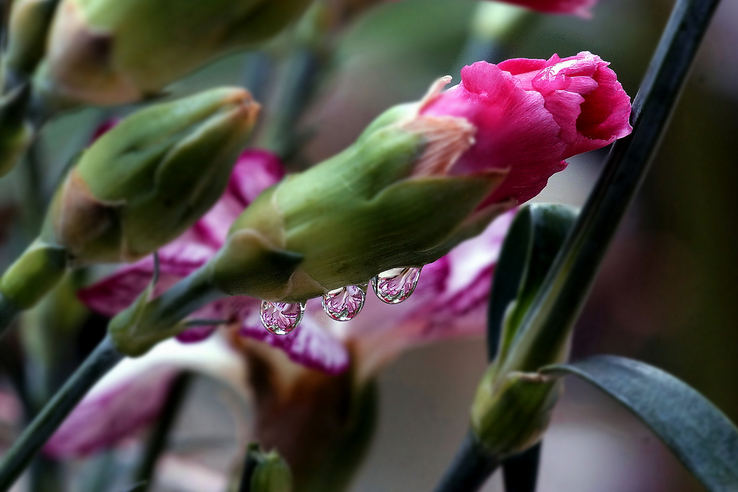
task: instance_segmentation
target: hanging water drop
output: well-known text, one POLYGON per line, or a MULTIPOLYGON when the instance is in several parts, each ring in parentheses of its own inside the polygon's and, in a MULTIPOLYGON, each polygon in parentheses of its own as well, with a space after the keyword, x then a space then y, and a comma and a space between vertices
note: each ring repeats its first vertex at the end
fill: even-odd
POLYGON ((295 329, 303 318, 305 307, 305 303, 296 303, 274 302, 262 300, 260 310, 260 318, 263 325, 268 331, 276 335, 286 335, 295 329))
POLYGON ((323 309, 328 316, 333 319, 339 321, 347 321, 352 319, 360 312, 364 305, 366 294, 365 288, 355 285, 350 285, 344 287, 332 290, 323 295, 322 300, 323 309))
POLYGON ((402 267, 388 270, 381 273, 374 277, 372 281, 373 289, 377 297, 382 301, 389 304, 397 304, 409 298, 415 289, 421 272, 421 268, 413 267, 402 267))

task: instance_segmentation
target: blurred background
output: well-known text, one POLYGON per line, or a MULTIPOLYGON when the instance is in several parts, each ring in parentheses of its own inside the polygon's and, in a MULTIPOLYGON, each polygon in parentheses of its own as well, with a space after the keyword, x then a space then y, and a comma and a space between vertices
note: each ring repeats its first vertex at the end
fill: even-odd
MULTIPOLYGON (((738 3, 727 1, 719 8, 652 168, 609 253, 575 333, 572 356, 575 360, 591 354, 610 353, 641 359, 666 370, 694 386, 734 420, 738 422, 738 324, 737 320, 738 238, 732 213, 736 212, 738 104, 738 3)), ((336 55, 300 125, 312 131, 301 158, 314 163, 347 146, 372 118, 391 104, 416 99, 436 77, 450 72, 458 80, 458 63, 475 5, 473 1, 408 0, 383 4, 348 25, 335 39, 336 55)), ((486 363, 482 339, 439 343, 407 353, 384 370, 379 378, 380 412, 377 431, 366 460, 351 489, 358 492, 430 490, 449 462, 467 427, 469 404, 486 363)), ((634 417, 591 388, 570 380, 544 441, 539 491, 663 492, 702 490, 674 457, 634 417)), ((600 0, 591 19, 539 14, 500 47, 500 57, 549 58, 553 52, 565 57, 586 49, 611 62, 627 92, 633 97, 671 8, 671 1, 600 0)), ((98 110, 88 110, 65 117, 46 128, 40 157, 47 165, 40 176, 29 176, 16 169, 12 178, 0 181, 0 265, 5 266, 33 232, 18 230, 17 217, 39 216, 43 211, 29 195, 28 183, 38 179, 50 189, 73 152, 87 139, 94 124, 106 116, 98 110)), ((193 490, 175 479, 180 466, 201 470, 205 481, 228 468, 235 445, 225 396, 201 381, 178 425, 178 439, 191 434, 222 443, 209 458, 184 451, 161 465, 164 475, 160 490, 193 490)), ((601 168, 605 152, 594 152, 571 160, 569 168, 551 179, 550 185, 536 201, 582 204, 601 168)), ((172 91, 179 94, 220 83, 254 82, 254 55, 239 54, 226 58, 174 85, 172 91)), ((292 74, 276 66, 276 77, 260 82, 267 89, 292 74)), ((4 341, 3 357, 11 357, 20 341, 4 341)), ((14 412, 11 403, 0 401, 0 415, 14 412)), ((490 491, 501 490, 498 475, 485 488, 490 491)), ((270 49, 279 56, 285 40, 277 40, 270 49)), ((93 346, 95 334, 90 342, 79 336, 83 347, 93 346)), ((91 330, 99 329, 100 320, 91 319, 91 330)), ((11 431, 0 427, 0 441, 11 431)))

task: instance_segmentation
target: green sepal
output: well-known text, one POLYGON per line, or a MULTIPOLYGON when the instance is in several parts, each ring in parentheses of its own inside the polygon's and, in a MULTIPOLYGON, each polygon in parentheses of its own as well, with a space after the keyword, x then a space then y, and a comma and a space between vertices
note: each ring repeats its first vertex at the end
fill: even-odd
POLYGON ((211 262, 213 269, 214 284, 222 291, 231 295, 249 295, 263 299, 276 300, 284 299, 285 294, 289 288, 289 282, 297 267, 303 260, 303 256, 297 253, 277 248, 268 243, 258 232, 250 229, 236 231, 230 235, 225 245, 211 262))
POLYGON ((251 443, 248 447, 244 468, 242 475, 242 483, 239 490, 251 492, 290 492, 292 489, 292 475, 289 466, 276 450, 265 452, 260 449, 259 445, 255 443, 251 443))
POLYGON ((67 265, 67 252, 62 248, 36 239, 6 271, 0 279, 0 293, 14 305, 21 309, 26 309, 32 306, 52 288, 62 277, 66 271, 67 265))
POLYGON ((268 452, 264 452, 259 449, 258 444, 254 446, 249 446, 248 459, 254 461, 255 465, 252 470, 249 478, 249 492, 290 492, 292 489, 292 474, 289 466, 285 460, 274 450, 268 452))

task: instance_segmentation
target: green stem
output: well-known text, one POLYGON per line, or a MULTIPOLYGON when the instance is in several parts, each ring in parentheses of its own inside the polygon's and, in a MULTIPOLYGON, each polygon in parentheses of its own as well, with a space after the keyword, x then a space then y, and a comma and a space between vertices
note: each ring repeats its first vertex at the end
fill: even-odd
POLYGON ((290 57, 284 70, 283 84, 274 105, 276 109, 266 130, 265 146, 285 160, 290 160, 294 155, 302 139, 302 135, 296 131, 298 122, 315 91, 323 64, 321 58, 312 47, 299 46, 290 57))
POLYGON ((259 463, 256 452, 252 452, 252 448, 258 452, 259 448, 258 445, 250 444, 247 452, 246 457, 241 474, 240 483, 238 488, 238 492, 252 492, 251 481, 252 483, 252 477, 259 463))
POLYGON ((149 300, 150 294, 149 290, 144 291, 135 302, 115 316, 109 323, 109 333, 121 352, 130 356, 142 355, 156 344, 181 332, 187 325, 181 322, 190 314, 205 304, 227 296, 211 284, 211 264, 207 263, 178 282, 159 297, 149 300))
POLYGON ((466 436, 459 449, 452 463, 436 488, 434 492, 468 492, 480 489, 489 477, 499 466, 499 459, 489 453, 470 431, 466 436))
POLYGON ((505 492, 535 492, 539 466, 541 450, 541 442, 519 454, 509 457, 504 460, 502 469, 504 488, 505 492))
POLYGON ((183 372, 176 377, 170 389, 165 403, 158 417, 156 424, 148 440, 136 473, 134 483, 138 484, 136 491, 145 492, 151 487, 156 466, 159 457, 166 448, 167 442, 187 393, 193 378, 192 374, 188 372, 183 372))
POLYGON ((457 74, 466 65, 479 61, 497 62, 509 48, 510 43, 524 35, 533 27, 541 16, 528 9, 495 2, 480 2, 475 9, 472 17, 469 35, 457 61, 457 67, 450 73, 457 74))
POLYGON ((123 357, 116 349, 110 338, 106 336, 102 341, 33 420, 3 456, 3 460, 0 464, 0 490, 7 490, 16 481, 35 455, 47 441, 93 385, 105 374, 120 361, 123 357))
POLYGON ((2 337, 5 332, 11 325, 21 310, 1 293, 0 294, 0 337, 2 337))
POLYGON ((694 56, 719 0, 678 0, 634 103, 632 117, 634 130, 630 136, 616 142, 607 160, 605 169, 580 215, 574 229, 556 259, 543 285, 521 325, 512 355, 506 360, 503 370, 535 371, 552 360, 552 356, 562 350, 569 330, 580 312, 606 251, 622 218, 647 172, 649 165, 684 82, 694 56))

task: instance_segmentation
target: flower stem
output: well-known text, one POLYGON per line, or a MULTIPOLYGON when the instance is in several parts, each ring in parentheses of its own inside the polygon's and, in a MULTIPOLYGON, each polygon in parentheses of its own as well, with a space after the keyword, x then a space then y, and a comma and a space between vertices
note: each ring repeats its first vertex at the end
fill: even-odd
POLYGON ((52 435, 87 392, 98 380, 120 361, 123 357, 116 349, 110 338, 106 336, 51 400, 44 407, 31 423, 16 440, 11 448, 3 455, 3 459, 0 465, 0 490, 7 490, 15 481, 29 464, 31 460, 52 435))
POLYGON ((498 458, 490 454, 470 431, 464 439, 451 465, 435 489, 435 492, 467 492, 477 490, 484 484, 487 479, 499 466, 498 458))
POLYGON ((0 337, 2 337, 5 332, 15 319, 20 311, 20 309, 11 302, 4 296, 0 292, 0 337))
POLYGON ((157 420, 156 426, 149 437, 135 476, 136 490, 140 492, 145 492, 150 489, 153 483, 152 479, 159 456, 165 449, 170 434, 178 417, 180 408, 186 397, 193 375, 188 372, 183 372, 176 377, 167 395, 167 399, 157 420))
POLYGON ((634 130, 630 136, 615 143, 608 157, 604 171, 585 205, 573 230, 556 259, 542 287, 527 313, 518 332, 514 353, 507 358, 503 370, 535 371, 563 349, 561 345, 567 338, 564 334, 572 326, 579 314, 607 249, 621 220, 645 176, 669 117, 673 109, 695 54, 719 0, 678 0, 634 102, 632 118, 634 130))

